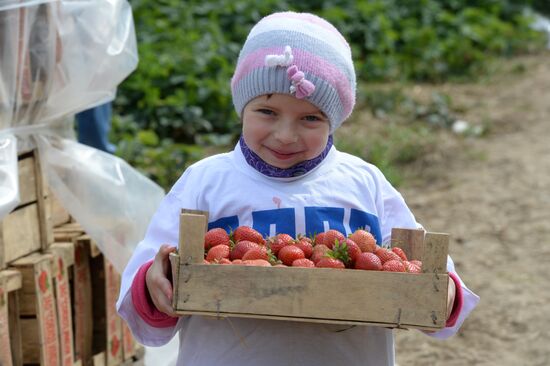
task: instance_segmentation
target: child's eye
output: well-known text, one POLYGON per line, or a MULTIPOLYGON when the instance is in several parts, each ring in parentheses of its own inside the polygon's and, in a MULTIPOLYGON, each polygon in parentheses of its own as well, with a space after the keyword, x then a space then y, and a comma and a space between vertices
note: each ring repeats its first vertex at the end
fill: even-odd
POLYGON ((263 108, 256 110, 260 113, 271 116, 272 115, 274 115, 274 112, 271 110, 263 108))
POLYGON ((308 115, 304 117, 305 120, 310 121, 319 121, 322 119, 317 116, 313 115, 308 115))

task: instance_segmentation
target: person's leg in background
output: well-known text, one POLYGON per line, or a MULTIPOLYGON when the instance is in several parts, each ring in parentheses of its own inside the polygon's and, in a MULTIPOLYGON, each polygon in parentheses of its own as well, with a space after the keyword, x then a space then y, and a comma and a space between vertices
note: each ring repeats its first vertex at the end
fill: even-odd
POLYGON ((78 133, 78 141, 81 143, 109 153, 115 153, 116 146, 109 142, 108 137, 111 126, 112 108, 111 102, 106 103, 76 114, 77 127, 78 133))

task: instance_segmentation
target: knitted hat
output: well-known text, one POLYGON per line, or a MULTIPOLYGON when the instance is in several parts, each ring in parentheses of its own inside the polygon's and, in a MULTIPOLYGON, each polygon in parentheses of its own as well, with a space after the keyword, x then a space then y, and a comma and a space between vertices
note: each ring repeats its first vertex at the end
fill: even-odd
POLYGON ((334 132, 351 113, 355 103, 356 79, 350 47, 344 38, 332 24, 315 15, 306 13, 282 12, 272 14, 262 19, 252 28, 241 50, 231 84, 234 105, 239 116, 249 101, 261 95, 279 93, 293 95, 297 98, 307 100, 325 113, 330 122, 330 133, 334 132))

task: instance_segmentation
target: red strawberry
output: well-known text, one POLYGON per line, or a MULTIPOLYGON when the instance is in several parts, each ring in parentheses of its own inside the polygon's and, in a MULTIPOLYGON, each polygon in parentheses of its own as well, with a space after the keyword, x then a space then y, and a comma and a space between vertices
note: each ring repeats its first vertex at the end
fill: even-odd
POLYGON ((344 242, 347 247, 347 253, 349 258, 349 262, 353 267, 353 263, 355 263, 356 259, 361 252, 361 250, 359 246, 352 240, 348 238, 344 240, 344 242))
POLYGON ((347 238, 342 233, 336 230, 332 229, 325 232, 325 234, 323 244, 332 249, 336 241, 337 242, 341 242, 345 240, 347 238))
POLYGON ((301 237, 293 244, 298 247, 303 251, 306 258, 310 258, 313 252, 313 246, 310 239, 306 237, 301 237))
POLYGON ((256 266, 271 267, 271 265, 267 260, 259 259, 254 259, 250 260, 244 260, 241 262, 245 265, 250 266, 256 266))
POLYGON ((235 265, 242 265, 243 263, 242 259, 234 259, 236 260, 232 260, 232 264, 235 265))
POLYGON ((395 253, 404 261, 408 261, 408 259, 405 253, 402 248, 397 247, 393 247, 392 246, 391 251, 395 253))
POLYGON ((309 259, 305 258, 300 258, 302 259, 297 259, 292 262, 292 266, 295 267, 302 267, 311 268, 315 267, 315 266, 314 262, 309 259))
POLYGON ((325 232, 323 232, 315 235, 314 239, 314 243, 315 245, 322 244, 324 245, 325 232))
POLYGON ((384 263, 383 262, 382 271, 401 272, 406 272, 406 270, 405 266, 401 260, 389 260, 384 263))
POLYGON ((262 246, 257 248, 253 248, 247 251, 242 257, 243 261, 247 260, 251 260, 258 259, 268 260, 269 256, 268 255, 267 248, 264 246, 262 246))
POLYGON ((375 238, 370 232, 360 229, 358 229, 348 237, 352 240, 359 246, 362 252, 374 252, 375 248, 377 247, 375 238))
POLYGON ((278 257, 283 263, 284 264, 288 266, 292 265, 293 261, 297 259, 305 258, 305 255, 303 251, 298 247, 294 245, 286 245, 280 249, 278 253, 278 257))
POLYGON ((207 252, 206 260, 210 262, 222 260, 220 259, 224 258, 229 258, 230 253, 230 249, 229 246, 222 244, 213 247, 209 249, 208 254, 207 252))
POLYGON ((232 233, 233 237, 233 242, 237 243, 240 241, 250 241, 261 245, 265 245, 265 241, 261 234, 257 231, 250 227, 246 226, 240 226, 232 233))
POLYGON ((222 258, 216 263, 224 265, 227 264, 232 264, 232 262, 227 258, 222 258))
POLYGON ((388 261, 391 260, 395 260, 402 261, 400 257, 395 253, 388 249, 380 247, 377 247, 374 253, 380 258, 383 264, 388 261))
POLYGON ((326 245, 322 244, 318 244, 313 247, 313 251, 312 255, 310 259, 315 263, 316 263, 321 259, 327 255, 327 254, 330 250, 326 245))
POLYGON ((282 233, 278 234, 274 237, 269 240, 268 244, 271 251, 274 255, 278 255, 279 250, 283 247, 287 245, 290 245, 294 243, 294 239, 290 235, 282 233))
POLYGON ((421 270, 422 267, 422 261, 418 260, 411 260, 410 262, 413 264, 417 265, 421 270))
POLYGON ((379 271, 382 270, 382 263, 379 257, 373 253, 369 252, 362 252, 357 258, 355 262, 355 269, 370 270, 375 270, 379 271))
POLYGON ((251 241, 250 241, 245 240, 237 242, 237 243, 231 251, 230 254, 230 258, 231 260, 238 259, 242 259, 243 255, 249 250, 253 248, 258 248, 261 246, 260 245, 256 243, 251 241))
POLYGON ((403 261, 403 263, 407 272, 412 273, 420 273, 422 272, 420 267, 417 265, 411 262, 407 261, 403 261))
POLYGON ((214 228, 206 232, 204 240, 204 245, 205 251, 215 246, 220 244, 229 245, 230 238, 228 233, 224 229, 220 228, 214 228))
POLYGON ((322 257, 315 265, 316 267, 329 268, 344 269, 345 267, 344 263, 341 261, 337 259, 328 257, 322 257))

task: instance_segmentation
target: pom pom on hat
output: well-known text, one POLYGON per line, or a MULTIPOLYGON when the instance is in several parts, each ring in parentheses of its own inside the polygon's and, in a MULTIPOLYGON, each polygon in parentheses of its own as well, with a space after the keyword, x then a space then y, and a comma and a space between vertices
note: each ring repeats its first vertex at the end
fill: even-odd
POLYGON ((331 134, 349 117, 355 104, 356 77, 349 45, 335 27, 325 20, 315 15, 306 13, 284 12, 272 14, 262 19, 252 28, 241 50, 231 84, 234 105, 240 117, 247 102, 261 95, 278 93, 293 95, 297 98, 307 100, 321 110, 329 118, 331 134))

